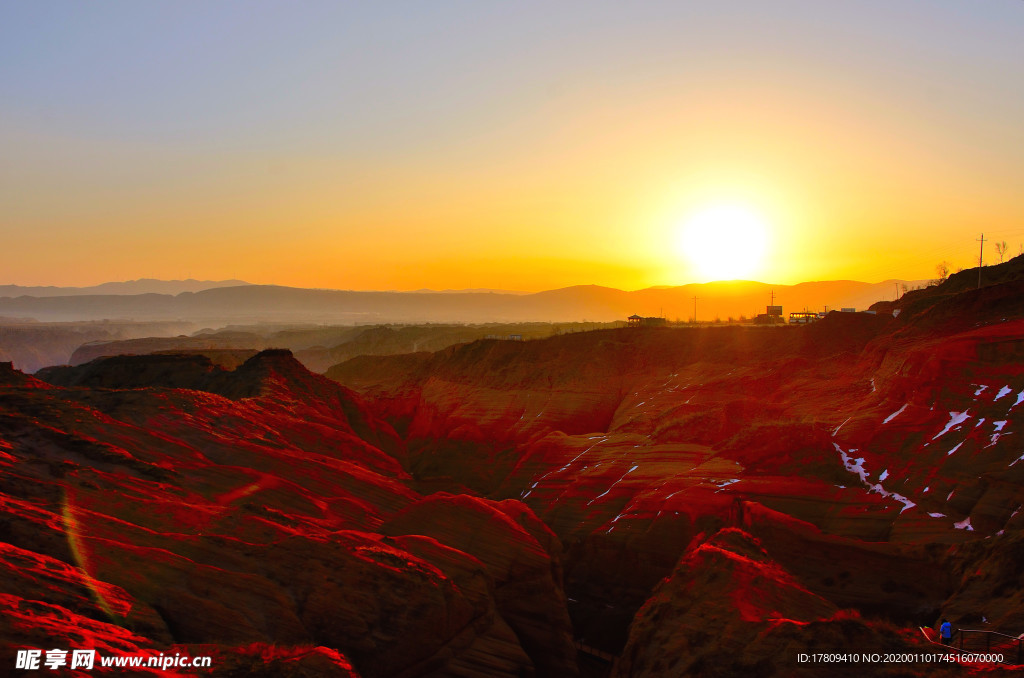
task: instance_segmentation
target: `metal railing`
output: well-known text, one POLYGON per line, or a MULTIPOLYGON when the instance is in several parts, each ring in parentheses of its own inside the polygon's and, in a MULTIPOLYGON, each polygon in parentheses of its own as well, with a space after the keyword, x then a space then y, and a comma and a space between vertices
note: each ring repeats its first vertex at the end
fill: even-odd
POLYGON ((1011 665, 1024 665, 1024 634, 1014 636, 990 630, 970 629, 958 629, 954 631, 948 645, 931 637, 923 626, 921 630, 927 640, 935 644, 963 653, 976 653, 999 654, 1003 655, 1003 663, 1011 665))
POLYGON ((1005 663, 1018 665, 1024 663, 1024 638, 1012 636, 994 631, 971 629, 958 629, 954 635, 952 642, 961 652, 980 653, 999 653, 1003 655, 1005 663))

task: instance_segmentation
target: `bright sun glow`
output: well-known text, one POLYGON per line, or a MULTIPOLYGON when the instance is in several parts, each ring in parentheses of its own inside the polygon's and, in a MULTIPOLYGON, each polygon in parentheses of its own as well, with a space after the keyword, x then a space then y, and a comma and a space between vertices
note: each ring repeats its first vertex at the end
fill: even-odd
POLYGON ((678 251, 689 263, 692 269, 702 281, 751 279, 761 270, 767 244, 767 227, 760 217, 746 208, 732 205, 719 205, 697 212, 684 223, 679 233, 677 247, 678 251))

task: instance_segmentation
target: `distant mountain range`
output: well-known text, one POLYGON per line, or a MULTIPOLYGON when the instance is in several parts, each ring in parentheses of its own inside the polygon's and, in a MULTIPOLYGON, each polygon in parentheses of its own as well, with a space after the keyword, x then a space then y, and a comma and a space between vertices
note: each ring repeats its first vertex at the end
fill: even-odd
POLYGON ((108 282, 93 286, 82 287, 0 285, 0 297, 17 297, 21 296, 46 297, 96 295, 168 294, 175 295, 185 292, 197 292, 213 288, 241 286, 250 284, 242 280, 203 281, 191 279, 177 280, 138 279, 129 281, 108 282))
POLYGON ((890 301, 906 287, 911 290, 927 281, 887 281, 880 283, 833 281, 780 285, 743 281, 708 283, 627 291, 593 285, 576 286, 530 294, 498 291, 391 292, 308 289, 227 281, 218 282, 141 280, 124 283, 110 283, 90 288, 42 288, 0 287, 0 316, 30 317, 43 321, 120 319, 149 320, 187 320, 211 325, 246 322, 298 322, 356 324, 446 322, 607 321, 621 320, 632 314, 687 320, 695 315, 701 321, 762 314, 768 304, 782 305, 784 312, 852 308, 862 310, 879 301, 890 301))
POLYGON ((458 294, 468 293, 483 294, 500 294, 523 295, 531 294, 529 292, 488 288, 456 289, 435 290, 424 288, 412 291, 412 293, 423 294, 421 293, 458 294))

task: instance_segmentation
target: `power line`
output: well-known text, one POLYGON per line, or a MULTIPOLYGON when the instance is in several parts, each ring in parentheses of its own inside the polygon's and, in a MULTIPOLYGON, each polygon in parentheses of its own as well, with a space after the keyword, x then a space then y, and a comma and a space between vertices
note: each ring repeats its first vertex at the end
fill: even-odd
POLYGON ((937 247, 923 252, 911 258, 902 258, 900 268, 894 268, 890 265, 876 267, 861 273, 862 278, 866 280, 878 279, 882 280, 891 278, 902 277, 908 267, 922 264, 931 261, 944 259, 955 252, 963 252, 965 247, 962 240, 957 243, 937 247))
POLYGON ((985 238, 982 232, 980 239, 979 257, 978 276, 978 289, 980 289, 982 280, 983 256, 983 249, 985 238))
MULTIPOLYGON (((863 280, 882 280, 901 277, 908 267, 922 264, 932 260, 942 260, 957 252, 964 253, 965 247, 963 240, 957 241, 959 242, 940 245, 920 253, 910 258, 902 258, 900 269, 894 268, 890 265, 882 266, 864 271, 860 275, 863 280)), ((1016 235, 1024 235, 1024 229, 1015 229, 1011 231, 1003 231, 996 237, 990 232, 989 236, 984 236, 985 241, 992 241, 993 237, 1012 239, 1016 235)), ((1024 244, 1021 244, 1021 253, 1024 254, 1024 244)), ((979 268, 983 265, 979 257, 979 268)))

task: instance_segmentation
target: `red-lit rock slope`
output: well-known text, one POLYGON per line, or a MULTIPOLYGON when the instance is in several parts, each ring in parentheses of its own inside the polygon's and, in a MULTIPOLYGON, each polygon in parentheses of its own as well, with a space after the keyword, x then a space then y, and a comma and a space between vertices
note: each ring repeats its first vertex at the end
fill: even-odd
POLYGON ((287 351, 263 351, 229 372, 202 356, 161 355, 102 359, 80 367, 50 369, 33 378, 0 364, 0 672, 12 671, 16 649, 89 648, 108 654, 177 652, 215 657, 207 675, 314 676, 572 676, 576 662, 562 581, 561 543, 523 503, 450 494, 422 497, 398 462, 405 444, 350 391, 301 367, 287 351))
MULTIPOLYGON (((354 359, 328 370, 328 376, 360 392, 372 409, 393 424, 405 443, 398 457, 421 491, 474 492, 496 500, 519 499, 553 530, 565 549, 566 590, 577 639, 594 648, 619 655, 615 676, 822 675, 819 667, 797 667, 797 651, 931 649, 917 629, 947 615, 957 627, 1024 633, 1024 531, 1024 334, 1020 282, 1012 281, 910 306, 900 316, 834 313, 811 327, 628 329, 572 334, 534 342, 482 341, 431 354, 354 359)), ((876 675, 947 675, 977 669, 901 665, 876 675)))
POLYGON ((353 359, 320 377, 307 371, 286 351, 264 351, 239 364, 202 355, 114 357, 28 376, 0 365, 0 667, 11 670, 15 649, 96 648, 103 654, 170 653, 214 656, 210 676, 554 676, 597 675, 601 658, 615 657, 603 672, 621 678, 672 676, 960 675, 984 669, 930 664, 822 667, 797 662, 800 652, 934 651, 917 629, 946 616, 959 628, 1024 632, 1024 438, 1024 324, 1019 281, 1010 278, 992 287, 911 298, 898 315, 835 314, 808 327, 609 330, 525 342, 480 341, 432 353, 353 359))

